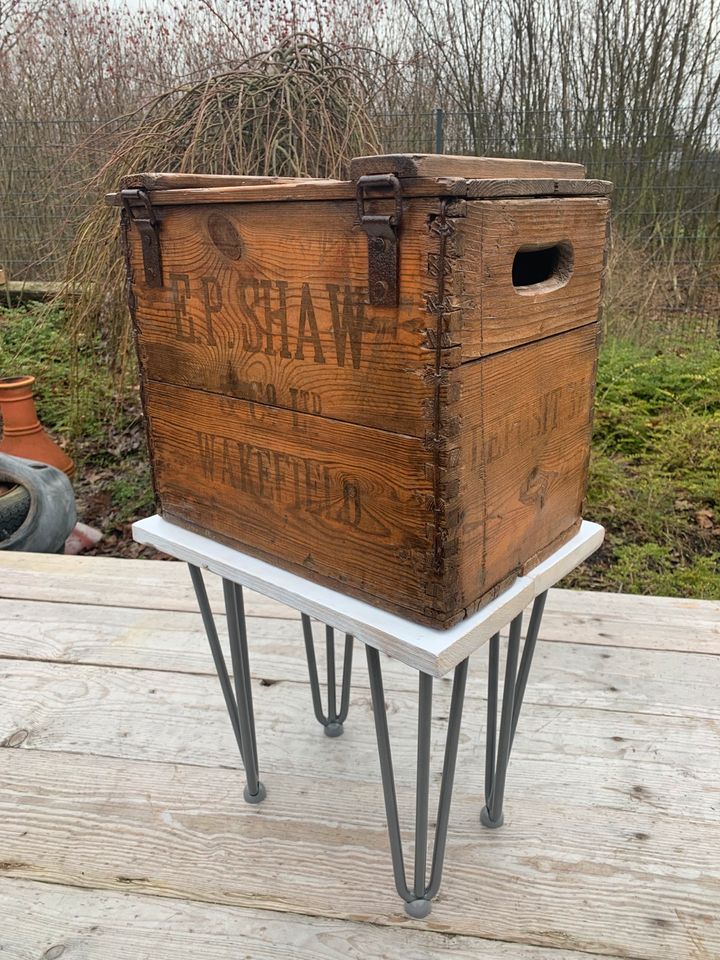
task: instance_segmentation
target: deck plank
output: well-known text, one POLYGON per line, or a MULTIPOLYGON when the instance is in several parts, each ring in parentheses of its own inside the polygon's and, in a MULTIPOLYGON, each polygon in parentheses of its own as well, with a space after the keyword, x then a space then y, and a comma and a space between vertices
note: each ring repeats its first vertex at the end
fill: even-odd
POLYGON ((260 960, 395 960, 399 957, 443 957, 450 951, 454 960, 547 960, 591 960, 591 954, 440 934, 411 928, 380 927, 339 919, 287 914, 266 910, 228 906, 106 890, 85 890, 70 886, 0 878, 0 914, 3 918, 1 953, 8 960, 25 960, 54 956, 69 960, 196 960, 260 960))
MULTIPOLYGON (((0 858, 0 955, 19 960, 60 955, 77 960, 163 960, 181 955, 223 960, 228 956, 326 958, 482 957, 492 960, 586 960, 595 955, 654 960, 708 960, 720 954, 720 603, 552 590, 509 773, 505 829, 484 831, 478 825, 483 759, 485 658, 472 658, 442 893, 428 921, 406 921, 393 889, 364 657, 358 648, 350 718, 341 741, 327 740, 312 717, 298 613, 252 594, 247 601, 261 765, 269 797, 259 808, 242 804, 239 761, 183 564, 0 553, 0 858)), ((416 700, 414 672, 383 659, 402 822, 412 825, 416 700)), ((450 684, 439 680, 435 714, 445 718, 450 684)), ((220 583, 208 577, 212 602, 220 601, 220 583)), ((433 744, 439 766, 441 722, 433 744)))
MULTIPOLYGON (((69 557, 49 555, 0 552, 0 599, 41 600, 63 604, 72 599, 73 603, 127 608, 195 612, 196 603, 185 565, 179 563, 99 557, 69 557)), ((554 589, 550 592, 543 625, 543 635, 547 640, 649 649, 688 651, 720 655, 720 602, 675 598, 649 597, 554 589)), ((248 591, 246 595, 246 611, 250 616, 298 619, 298 613, 274 601, 248 591)), ((217 577, 206 576, 210 601, 219 609, 221 601, 221 588, 217 577)))
MULTIPOLYGON (((95 888, 132 890, 187 899, 341 918, 394 926, 405 922, 393 892, 381 795, 375 784, 276 774, 265 804, 253 808, 238 802, 237 773, 229 770, 10 749, 4 757, 0 803, 0 832, 4 876, 95 888)), ((664 817, 647 806, 633 815, 605 808, 593 814, 564 803, 561 790, 556 804, 534 803, 515 813, 506 830, 482 831, 478 826, 478 798, 457 790, 443 888, 432 915, 415 928, 617 956, 681 960, 702 956, 720 955, 720 863, 716 856, 717 826, 692 819, 664 817)))
MULTIPOLYGON (((108 557, 78 556, 62 556, 43 554, 0 552, 0 597, 65 603, 71 598, 75 603, 130 608, 164 610, 196 611, 197 605, 186 564, 174 561, 136 560, 108 557)), ((282 604, 248 591, 246 599, 246 611, 253 616, 275 616, 299 618, 298 614, 282 604)), ((219 578, 205 574, 210 603, 222 603, 222 588, 219 578)))
MULTIPOLYGON (((0 673, 5 708, 0 716, 0 744, 15 748, 214 767, 239 767, 239 758, 215 678, 185 674, 168 676, 157 672, 46 664, 34 661, 4 661, 0 673)), ((720 778, 720 743, 716 720, 672 717, 527 703, 518 732, 510 775, 512 797, 529 804, 541 794, 551 802, 558 783, 564 784, 565 797, 577 806, 610 807, 631 812, 638 807, 638 793, 652 798, 656 811, 720 822, 720 813, 710 785, 720 778)), ((269 687, 255 682, 254 690, 261 768, 270 783, 277 772, 302 774, 315 768, 317 779, 380 781, 369 696, 366 691, 354 692, 346 732, 341 743, 329 742, 314 719, 307 685, 279 682, 269 687)), ((416 695, 387 689, 397 782, 413 784, 416 695)), ((467 697, 459 758, 458 785, 479 797, 482 793, 484 704, 476 698, 467 697)), ((447 713, 449 690, 435 699, 434 747, 441 757, 443 724, 437 718, 447 713)))
MULTIPOLYGON (((49 661, 214 675, 212 661, 199 614, 174 611, 157 611, 42 601, 0 600, 0 658, 23 658, 49 661)), ((720 719, 720 699, 714 694, 720 687, 720 657, 694 653, 582 644, 560 644, 548 639, 543 625, 526 702, 562 705, 582 705, 604 709, 720 719)), ((252 673, 258 680, 307 682, 307 669, 300 625, 296 620, 249 617, 249 631, 252 673)), ((386 685, 397 690, 416 691, 416 673, 398 662, 382 658, 386 685)), ((481 650, 472 658, 467 691, 472 696, 485 696, 487 655, 481 650)), ((358 643, 355 656, 354 687, 368 689, 368 678, 362 648, 358 643)), ((322 677, 324 646, 322 630, 316 625, 316 646, 322 677)), ((220 633, 224 633, 224 618, 218 617, 220 633)))

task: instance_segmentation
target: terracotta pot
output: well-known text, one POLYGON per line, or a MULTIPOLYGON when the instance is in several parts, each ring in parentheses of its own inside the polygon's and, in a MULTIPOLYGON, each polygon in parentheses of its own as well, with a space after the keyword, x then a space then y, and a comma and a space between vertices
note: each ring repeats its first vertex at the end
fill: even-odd
POLYGON ((73 462, 57 444, 49 436, 38 419, 33 398, 32 385, 35 381, 35 376, 25 376, 0 378, 0 411, 3 423, 3 436, 0 442, 0 451, 14 456, 49 464, 63 471, 70 477, 74 474, 75 467, 73 462))

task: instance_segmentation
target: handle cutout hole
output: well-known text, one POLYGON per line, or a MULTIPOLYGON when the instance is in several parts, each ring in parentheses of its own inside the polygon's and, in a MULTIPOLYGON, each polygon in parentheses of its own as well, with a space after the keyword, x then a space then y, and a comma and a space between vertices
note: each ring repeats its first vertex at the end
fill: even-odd
POLYGON ((567 283, 573 271, 573 249, 570 241, 563 241, 552 245, 530 244, 521 246, 515 256, 512 269, 512 282, 518 294, 535 294, 556 289, 567 283))

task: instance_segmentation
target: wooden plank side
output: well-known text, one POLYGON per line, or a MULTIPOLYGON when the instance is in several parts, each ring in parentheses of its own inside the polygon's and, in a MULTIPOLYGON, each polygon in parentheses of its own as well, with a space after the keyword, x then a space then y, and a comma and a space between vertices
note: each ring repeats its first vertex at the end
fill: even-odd
MULTIPOLYGON (((248 184, 241 186, 233 185, 234 178, 217 177, 218 181, 228 179, 225 185, 215 185, 212 178, 201 177, 198 186, 180 186, 168 175, 147 175, 157 179, 158 187, 151 185, 153 205, 160 206, 236 203, 325 201, 343 200, 356 201, 357 185, 350 181, 322 181, 269 179, 266 183, 259 182, 265 178, 247 178, 248 184)), ((404 200, 415 198, 461 197, 494 199, 505 197, 546 196, 607 196, 613 191, 610 181, 551 178, 545 176, 523 180, 516 177, 504 177, 489 179, 466 179, 454 176, 410 177, 402 179, 402 195, 404 200)), ((115 206, 121 206, 120 192, 106 195, 106 203, 115 206)), ((378 193, 369 185, 367 193, 371 196, 378 193)))
POLYGON ((432 530, 426 501, 433 490, 425 469, 429 456, 420 440, 271 407, 150 381, 145 388, 159 499, 165 518, 225 542, 305 576, 417 619, 435 619, 435 608, 442 614, 442 603, 427 596, 432 530))
POLYGON ((540 178, 518 179, 504 178, 506 179, 470 179, 466 180, 465 196, 469 199, 489 199, 531 196, 537 197, 552 196, 607 196, 612 193, 613 184, 608 181, 593 179, 580 179, 574 180, 558 178, 540 178))
POLYGON ((560 537, 569 538, 579 520, 586 487, 597 349, 598 324, 592 324, 465 365, 452 373, 461 390, 460 476, 457 500, 462 517, 456 531, 461 595, 467 605, 513 570, 520 571, 529 557, 545 555, 560 537))
POLYGON ((466 217, 457 224, 463 236, 464 257, 454 266, 463 292, 462 357, 469 360, 596 321, 598 317, 605 250, 608 201, 604 199, 570 198, 565 199, 503 200, 491 203, 466 203, 466 217), (526 258, 526 277, 518 276, 518 280, 534 280, 549 273, 549 279, 519 286, 513 284, 513 265, 518 252, 526 258), (542 263, 532 261, 538 250, 554 246, 559 252, 554 266, 545 270, 542 263))
MULTIPOLYGON (((549 598, 524 703, 593 708, 607 710, 720 719, 720 703, 714 693, 720 688, 720 627, 694 618, 693 633, 715 640, 715 655, 661 649, 680 630, 662 622, 628 624, 609 618, 601 624, 604 632, 612 631, 606 646, 598 645, 597 633, 577 615, 569 617, 554 610, 554 591, 549 598), (596 643, 582 642, 585 632, 596 643)), ((214 668, 199 613, 21 600, 1 600, 0 605, 0 658, 36 660, 62 664, 80 664, 214 676, 214 668)), ((251 673, 263 687, 282 681, 306 684, 308 673, 301 628, 297 619, 263 618, 248 617, 251 673)), ((417 692, 417 675, 398 660, 382 657, 385 685, 394 691, 417 692)), ((484 698, 487 684, 485 654, 481 651, 473 660, 467 683, 467 696, 484 698)), ((357 644, 352 690, 368 690, 368 678, 361 644, 357 644)), ((324 629, 315 622, 315 637, 320 676, 324 676, 324 629)), ((225 621, 216 606, 216 620, 221 641, 225 645, 225 621)))
POLYGON ((420 437, 426 429, 424 404, 432 390, 421 374, 429 360, 421 342, 427 322, 423 297, 429 242, 427 220, 437 201, 407 203, 400 245, 400 307, 377 307, 368 305, 368 239, 357 227, 355 202, 170 207, 162 213, 161 232, 164 286, 155 289, 145 286, 139 231, 128 229, 134 280, 132 287, 139 354, 144 377, 420 437))
MULTIPOLYGON (((12 750, 4 757, 0 804, 4 876, 71 885, 128 891, 307 914, 323 914, 396 927, 404 918, 392 884, 380 785, 299 777, 276 777, 266 803, 254 808, 240 802, 237 771, 12 750)), ((465 792, 459 767, 442 893, 429 919, 412 922, 413 928, 533 943, 551 948, 565 947, 618 956, 641 956, 650 960, 692 960, 699 944, 709 958, 720 951, 718 826, 683 817, 663 817, 648 803, 638 803, 633 813, 602 806, 591 816, 559 795, 551 805, 533 799, 513 807, 513 816, 503 831, 485 832, 478 825, 478 797, 465 792)), ((399 791, 403 811, 410 804, 409 792, 399 791)))
MULTIPOLYGON (((179 185, 175 180, 151 190, 153 206, 195 205, 209 203, 249 203, 261 201, 278 202, 293 201, 297 202, 316 201, 355 200, 356 186, 352 182, 305 178, 276 178, 236 178, 247 181, 240 186, 235 178, 229 177, 226 183, 202 183, 208 178, 202 177, 197 184, 179 185)), ((122 206, 121 192, 116 192, 105 195, 105 202, 113 206, 122 206)), ((429 196, 429 190, 420 191, 422 196, 429 196)))
POLYGON ((392 154, 354 158, 350 163, 350 178, 355 180, 364 175, 393 174, 399 177, 432 177, 450 176, 479 179, 484 178, 552 178, 583 179, 585 174, 584 166, 576 163, 439 154, 392 154))
POLYGON ((338 183, 342 181, 318 181, 306 178, 265 176, 219 175, 172 172, 143 172, 122 177, 119 189, 144 189, 150 192, 161 190, 186 189, 202 189, 222 187, 230 187, 282 185, 301 183, 331 182, 338 183))
MULTIPOLYGON (((2 941, 7 960, 31 960, 62 956, 64 960, 149 960, 236 960, 240 957, 267 960, 386 960, 402 956, 422 956, 423 960, 442 960, 448 950, 448 938, 441 933, 408 927, 381 927, 332 917, 293 915, 258 908, 231 906, 111 890, 98 890, 8 878, 0 879, 0 914, 3 918, 2 941)), ((477 960, 479 950, 486 960, 591 960, 590 954, 475 938, 452 937, 452 960, 477 960)))
MULTIPOLYGON (((197 603, 186 564, 173 561, 139 560, 102 556, 73 556, 0 551, 0 598, 27 600, 38 599, 53 603, 104 605, 120 608, 197 611, 197 603)), ((298 616, 273 600, 271 609, 262 597, 253 594, 246 597, 246 606, 253 605, 252 615, 298 616)), ((222 604, 222 588, 218 577, 207 577, 206 581, 211 603, 222 604)))
MULTIPOLYGON (((292 203, 349 201, 355 204, 357 197, 357 185, 350 181, 295 179, 283 180, 257 184, 187 187, 174 186, 152 190, 153 207, 192 206, 208 204, 219 204, 292 203)), ((403 197, 412 197, 463 196, 466 189, 463 178, 418 178, 403 182, 403 197)), ((105 200, 109 205, 119 206, 123 203, 120 192, 106 195, 105 200)))
MULTIPOLYGON (((711 624, 720 629, 720 601, 685 597, 667 597, 598 591, 585 591, 565 589, 552 590, 554 605, 558 611, 570 615, 574 613, 586 615, 589 622, 600 623, 606 615, 610 619, 620 619, 634 624, 653 620, 671 629, 683 626, 688 630, 688 649, 693 649, 691 636, 697 621, 701 632, 706 624, 711 624)), ((720 647, 713 652, 720 653, 720 647)))

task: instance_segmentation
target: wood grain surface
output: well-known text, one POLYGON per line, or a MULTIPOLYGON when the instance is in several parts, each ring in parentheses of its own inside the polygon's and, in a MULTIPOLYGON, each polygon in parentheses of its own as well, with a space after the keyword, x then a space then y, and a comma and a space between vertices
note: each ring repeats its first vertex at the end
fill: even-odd
MULTIPOLYGON (((512 758, 512 789, 552 804, 553 786, 564 775, 568 799, 577 807, 612 806, 630 813, 637 802, 630 791, 624 794, 617 787, 637 775, 653 796, 671 789, 655 801, 655 809, 670 817, 678 813, 673 795, 683 794, 686 816, 720 824, 720 812, 709 807, 705 787, 720 775, 720 762, 715 751, 717 711, 701 710, 696 718, 689 715, 695 698, 677 683, 685 702, 673 702, 669 712, 629 711, 635 700, 631 693, 602 697, 591 677, 584 682, 573 672, 562 669, 562 651, 546 652, 544 670, 559 669, 554 685, 548 679, 534 690, 523 711, 522 731, 512 758), (586 773, 606 765, 613 768, 592 792, 587 790, 586 773), (687 755, 705 768, 688 775, 687 755), (574 761, 586 770, 569 776, 565 769, 574 761), (572 727, 558 727, 557 715, 572 717, 572 727), (578 690, 568 693, 565 686, 578 682, 578 690)), ((6 708, 0 720, 0 741, 9 749, 110 757, 149 762, 166 762, 243 771, 216 676, 174 672, 44 663, 9 659, 0 660, 6 708), (215 731, 212 739, 203 736, 203 727, 215 731)), ((362 656, 358 658, 359 683, 352 697, 345 746, 340 754, 323 738, 313 714, 307 674, 292 682, 278 665, 273 683, 266 676, 253 681, 253 696, 257 717, 261 767, 270 783, 278 770, 300 776, 317 766, 327 770, 329 776, 381 785, 369 692, 362 656)), ((483 796, 485 704, 482 698, 485 663, 472 664, 477 676, 465 707, 462 731, 462 784, 468 795, 483 796)), ((382 658, 390 717, 412 718, 417 708, 417 674, 385 668, 393 662, 382 658), (405 693, 393 678, 409 674, 415 681, 405 693)), ((416 740, 416 725, 391 723, 393 752, 404 759, 396 769, 396 784, 411 792, 416 772, 411 761, 416 740)), ((433 757, 442 757, 450 683, 437 688, 432 737, 433 757)), ((604 667, 608 686, 618 680, 621 665, 617 661, 604 667)), ((265 642, 281 664, 280 644, 265 642)), ((258 631, 252 631, 250 655, 258 649, 258 631)), ((433 782, 437 787, 439 770, 433 765, 433 782)), ((303 642, 298 628, 296 637, 298 652, 303 642)), ((198 649, 205 637, 196 635, 198 649)))
POLYGON ((457 544, 460 603, 471 609, 474 600, 513 571, 521 572, 526 561, 532 557, 535 563, 574 533, 581 515, 586 488, 599 326, 595 323, 467 364, 452 373, 459 383, 462 413, 457 444, 460 463, 457 495, 449 506, 448 536, 457 544))
MULTIPOLYGON (((693 650, 669 649, 670 644, 680 639, 679 627, 659 610, 657 619, 622 620, 623 607, 633 609, 635 597, 616 596, 602 619, 583 614, 583 592, 550 590, 533 665, 532 679, 524 703, 665 716, 681 716, 720 721, 720 703, 714 694, 720 682, 720 626, 707 618, 720 612, 718 605, 708 601, 695 612, 693 650)), ((8 659, 214 676, 213 664, 199 612, 35 600, 0 600, 0 658, 8 659)), ((277 605, 276 617, 258 605, 256 596, 245 590, 252 673, 260 692, 280 682, 306 683, 308 672, 298 612, 277 605)), ((397 660, 380 655, 386 685, 394 691, 415 695, 418 675, 397 660)), ((482 699, 486 694, 485 650, 473 656, 467 682, 467 696, 482 699)), ((218 577, 205 577, 227 659, 226 628, 218 577)), ((357 647, 352 689, 365 696, 370 686, 361 646, 357 647)), ((152 603, 157 586, 143 561, 132 561, 136 588, 147 583, 146 603, 152 603)), ((324 628, 317 622, 313 623, 321 675, 324 661, 324 628)), ((181 600, 187 574, 171 593, 181 600)), ((87 576, 86 590, 93 589, 94 578, 87 576)), ((672 809, 674 798, 667 796, 668 810, 672 809)), ((8 688, 16 682, 10 673, 8 688)), ((451 681, 445 677, 439 689, 451 681)))
POLYGON ((399 613, 446 625, 488 600, 532 556, 536 561, 574 533, 584 498, 596 353, 597 324, 591 325, 463 366, 454 372, 464 415, 441 460, 446 562, 440 571, 432 567, 432 453, 417 439, 192 390, 150 381, 145 386, 158 493, 166 518, 248 548, 264 559, 275 559, 281 542, 281 564, 340 589, 384 603, 399 613))
POLYGON ((218 175, 183 173, 149 172, 130 175, 121 179, 120 189, 144 189, 150 192, 161 190, 186 189, 203 189, 234 186, 240 187, 249 186, 293 184, 299 182, 309 182, 306 178, 263 176, 218 175))
POLYGON ((417 201, 407 206, 400 257, 401 299, 399 308, 367 306, 368 238, 357 228, 355 203, 240 204, 211 207, 175 207, 164 211, 161 230, 166 284, 157 290, 143 284, 139 233, 129 230, 136 281, 133 285, 138 347, 144 376, 150 379, 192 387, 294 410, 421 437, 426 427, 423 405, 432 391, 421 375, 428 360, 422 342, 427 323, 423 300, 429 240, 426 220, 437 201, 417 201))
POLYGON ((394 174, 400 178, 409 177, 456 176, 469 178, 530 177, 581 179, 586 173, 582 164, 546 161, 450 155, 446 154, 391 154, 355 158, 351 161, 350 168, 351 179, 355 180, 361 176, 371 174, 394 174))
MULTIPOLYGON (((120 184, 123 189, 145 189, 151 194, 153 203, 157 207, 227 203, 288 202, 343 200, 356 201, 357 185, 354 181, 313 180, 290 178, 232 177, 149 173, 129 176, 120 184)), ((402 196, 409 199, 447 197, 483 199, 532 196, 608 196, 612 191, 612 182, 595 179, 571 179, 544 175, 522 179, 515 176, 502 176, 477 179, 446 175, 402 178, 402 196)), ((106 203, 115 206, 121 206, 120 192, 106 194, 106 203)), ((379 196, 371 185, 367 188, 369 196, 379 196)))
POLYGON ((608 215, 608 200, 593 198, 502 200, 491 203, 466 203, 466 218, 458 223, 462 232, 463 256, 454 264, 463 292, 462 360, 486 355, 596 321, 598 316, 604 260, 606 223, 608 215), (546 281, 526 286, 514 286, 513 265, 517 254, 554 246, 561 251, 560 261, 546 281))
POLYGON ((3 946, 10 960, 33 960, 64 956, 64 960, 175 960, 180 957, 190 960, 318 960, 391 960, 403 956, 422 956, 424 960, 443 957, 451 941, 453 960, 477 960, 479 950, 487 960, 592 960, 589 954, 517 943, 505 943, 490 939, 446 935, 421 929, 371 925, 335 917, 286 914, 257 907, 240 908, 193 900, 181 900, 117 890, 89 889, 35 881, 0 879, 0 913, 3 917, 3 946))
POLYGON ((156 482, 164 517, 172 521, 245 548, 262 559, 280 558, 281 565, 339 589, 378 601, 405 615, 411 612, 433 620, 435 616, 427 590, 432 532, 424 503, 433 490, 426 475, 427 455, 421 440, 263 405, 149 381, 145 392, 154 456, 156 482))
MULTIPOLYGON (((483 604, 573 534, 579 523, 587 463, 596 335, 608 204, 606 198, 573 196, 507 200, 405 199, 399 231, 399 306, 375 307, 368 303, 368 238, 359 228, 354 201, 310 201, 160 206, 163 287, 145 286, 139 232, 128 225, 131 290, 156 489, 163 516, 349 593, 430 625, 448 626, 483 604)), ((572 165, 502 165, 504 161, 447 157, 446 175, 539 177, 559 189, 552 176, 578 176, 572 165)), ((434 158, 409 157, 399 167, 415 179, 436 174, 434 158)), ((295 182, 209 190, 325 189, 338 184, 295 182)), ((379 216, 393 209, 387 200, 369 199, 365 211, 379 216)), ((157 192, 203 197, 206 187, 157 192)))
POLYGON ((489 199, 531 196, 541 197, 558 196, 564 197, 581 196, 609 196, 612 192, 613 186, 612 182, 595 179, 574 179, 531 177, 526 179, 501 178, 497 179, 466 179, 463 195, 468 199, 479 198, 489 199))
MULTIPOLYGON (((261 764, 269 799, 258 808, 242 804, 239 760, 183 564, 0 552, 0 596, 17 596, 0 602, 0 774, 0 944, 10 960, 134 960, 262 958, 468 958, 495 960, 588 960, 602 956, 654 960, 711 960, 720 953, 718 846, 718 667, 720 663, 720 605, 714 602, 551 590, 509 770, 505 828, 490 832, 478 826, 483 758, 485 660, 472 658, 443 884, 430 918, 407 921, 394 894, 365 667, 358 656, 346 736, 330 742, 313 719, 300 626, 293 612, 248 595, 250 652, 261 764)), ((417 711, 416 673, 382 658, 405 847, 411 855, 417 711)), ((434 713, 432 799, 436 794, 450 684, 438 680, 434 713)), ((208 577, 211 600, 219 601, 218 585, 208 577)), ((322 677, 322 630, 316 632, 322 677)))
MULTIPOLYGON (((307 770, 300 774, 275 772, 265 804, 253 809, 239 800, 242 781, 236 769, 93 756, 90 763, 74 753, 19 748, 5 751, 0 803, 4 877, 80 887, 85 886, 230 905, 336 917, 395 927, 403 923, 400 902, 393 893, 380 784, 332 774, 330 795, 327 779, 307 770)), ((714 850, 719 826, 714 818, 669 816, 655 809, 640 767, 620 788, 640 798, 630 810, 622 803, 577 805, 569 791, 549 802, 516 790, 503 831, 487 833, 478 826, 479 797, 464 784, 463 773, 469 767, 463 754, 458 770, 442 895, 422 927, 440 932, 530 943, 551 948, 565 947, 617 956, 640 956, 654 960, 691 960, 699 940, 707 958, 715 956, 720 946, 717 891, 720 880, 714 850)), ((413 788, 398 789, 403 816, 411 809, 413 788)), ((345 743, 335 745, 335 763, 353 761, 345 743)), ((584 788, 586 795, 599 770, 591 763, 584 788)))

